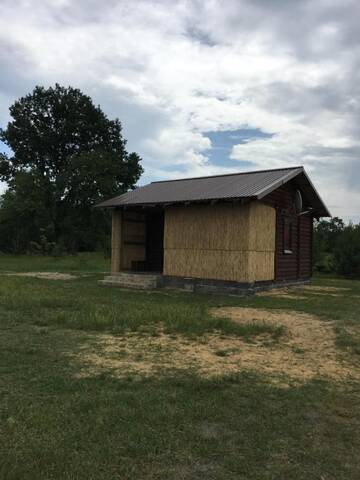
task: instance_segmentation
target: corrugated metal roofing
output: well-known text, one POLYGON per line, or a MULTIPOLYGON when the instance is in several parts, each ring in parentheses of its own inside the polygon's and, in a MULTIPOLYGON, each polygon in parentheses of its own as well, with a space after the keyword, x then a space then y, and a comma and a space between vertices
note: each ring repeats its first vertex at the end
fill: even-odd
MULTIPOLYGON (((187 202, 255 198, 259 199, 293 178, 302 173, 306 175, 302 167, 293 167, 273 170, 268 170, 249 172, 244 172, 232 174, 154 182, 119 196, 103 202, 98 205, 100 207, 110 207, 141 206, 187 202)), ((322 204, 323 208, 327 208, 322 204)))

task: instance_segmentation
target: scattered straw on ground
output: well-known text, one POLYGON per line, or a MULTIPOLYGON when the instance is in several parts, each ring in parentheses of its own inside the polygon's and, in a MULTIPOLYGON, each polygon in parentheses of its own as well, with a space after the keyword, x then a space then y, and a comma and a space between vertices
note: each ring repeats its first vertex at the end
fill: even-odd
POLYGON ((6 275, 13 276, 32 277, 50 280, 69 280, 77 278, 77 276, 71 274, 54 272, 22 272, 18 273, 10 273, 6 275))
POLYGON ((277 298, 281 298, 298 300, 302 300, 306 299, 306 296, 300 294, 299 290, 293 289, 287 289, 283 288, 285 289, 276 289, 257 293, 257 296, 266 297, 277 298))
POLYGON ((349 291, 352 289, 348 288, 342 287, 322 286, 310 285, 305 285, 303 288, 304 290, 321 292, 328 293, 333 293, 349 291))
POLYGON ((296 312, 273 311, 248 308, 226 307, 211 310, 214 316, 231 318, 233 322, 245 323, 259 321, 275 325, 283 325, 286 329, 287 333, 279 339, 278 343, 271 342, 270 336, 263 334, 254 339, 253 343, 247 342, 240 337, 216 334, 209 334, 195 340, 181 335, 170 335, 160 332, 155 336, 147 336, 134 333, 118 336, 103 334, 96 337, 95 343, 90 343, 84 346, 77 356, 82 365, 80 376, 89 376, 96 375, 104 371, 110 371, 113 376, 122 377, 132 375, 149 376, 163 373, 168 369, 192 369, 205 377, 209 377, 239 372, 245 370, 254 370, 268 375, 270 380, 278 382, 285 377, 301 382, 320 376, 328 377, 340 381, 360 378, 360 372, 345 357, 344 353, 340 359, 335 347, 335 337, 332 324, 321 320, 314 316, 296 312))
POLYGON ((341 297, 347 292, 351 290, 350 288, 323 286, 308 285, 300 287, 293 287, 276 289, 257 293, 257 295, 263 297, 282 298, 286 299, 303 300, 308 298, 304 294, 309 294, 322 296, 341 297))
POLYGON ((325 296, 338 297, 343 297, 345 292, 346 293, 348 292, 352 289, 348 288, 340 287, 322 286, 318 286, 308 285, 303 287, 304 291, 313 295, 325 296))

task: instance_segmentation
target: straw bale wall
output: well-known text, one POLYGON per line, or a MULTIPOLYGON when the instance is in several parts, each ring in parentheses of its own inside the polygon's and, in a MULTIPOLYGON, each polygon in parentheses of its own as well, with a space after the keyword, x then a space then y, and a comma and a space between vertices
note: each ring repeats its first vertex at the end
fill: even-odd
POLYGON ((122 212, 119 210, 113 210, 112 215, 112 227, 111 250, 111 270, 114 274, 121 270, 121 263, 122 241, 122 212))
POLYGON ((275 210, 271 207, 255 201, 244 205, 236 204, 195 205, 180 207, 167 207, 165 214, 164 253, 164 275, 249 282, 260 280, 270 280, 274 278, 275 224, 275 210))

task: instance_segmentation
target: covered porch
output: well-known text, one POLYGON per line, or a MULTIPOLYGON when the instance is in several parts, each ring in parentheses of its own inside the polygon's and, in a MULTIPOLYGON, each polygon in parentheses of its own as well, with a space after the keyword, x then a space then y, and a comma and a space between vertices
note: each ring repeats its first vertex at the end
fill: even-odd
POLYGON ((163 274, 164 258, 164 209, 160 208, 149 208, 147 209, 114 209, 112 216, 112 244, 111 267, 112 275, 124 272, 129 273, 134 272, 163 274))

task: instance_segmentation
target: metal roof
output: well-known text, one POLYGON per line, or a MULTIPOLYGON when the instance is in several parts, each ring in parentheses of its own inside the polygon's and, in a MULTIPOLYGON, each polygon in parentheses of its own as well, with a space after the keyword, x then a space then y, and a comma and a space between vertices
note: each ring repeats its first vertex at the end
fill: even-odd
POLYGON ((330 215, 302 167, 287 168, 238 173, 221 175, 154 182, 101 203, 97 207, 156 206, 177 203, 187 203, 217 200, 230 200, 256 198, 261 199, 283 184, 298 176, 302 176, 303 184, 307 186, 308 196, 312 197, 312 202, 321 217, 330 215))

